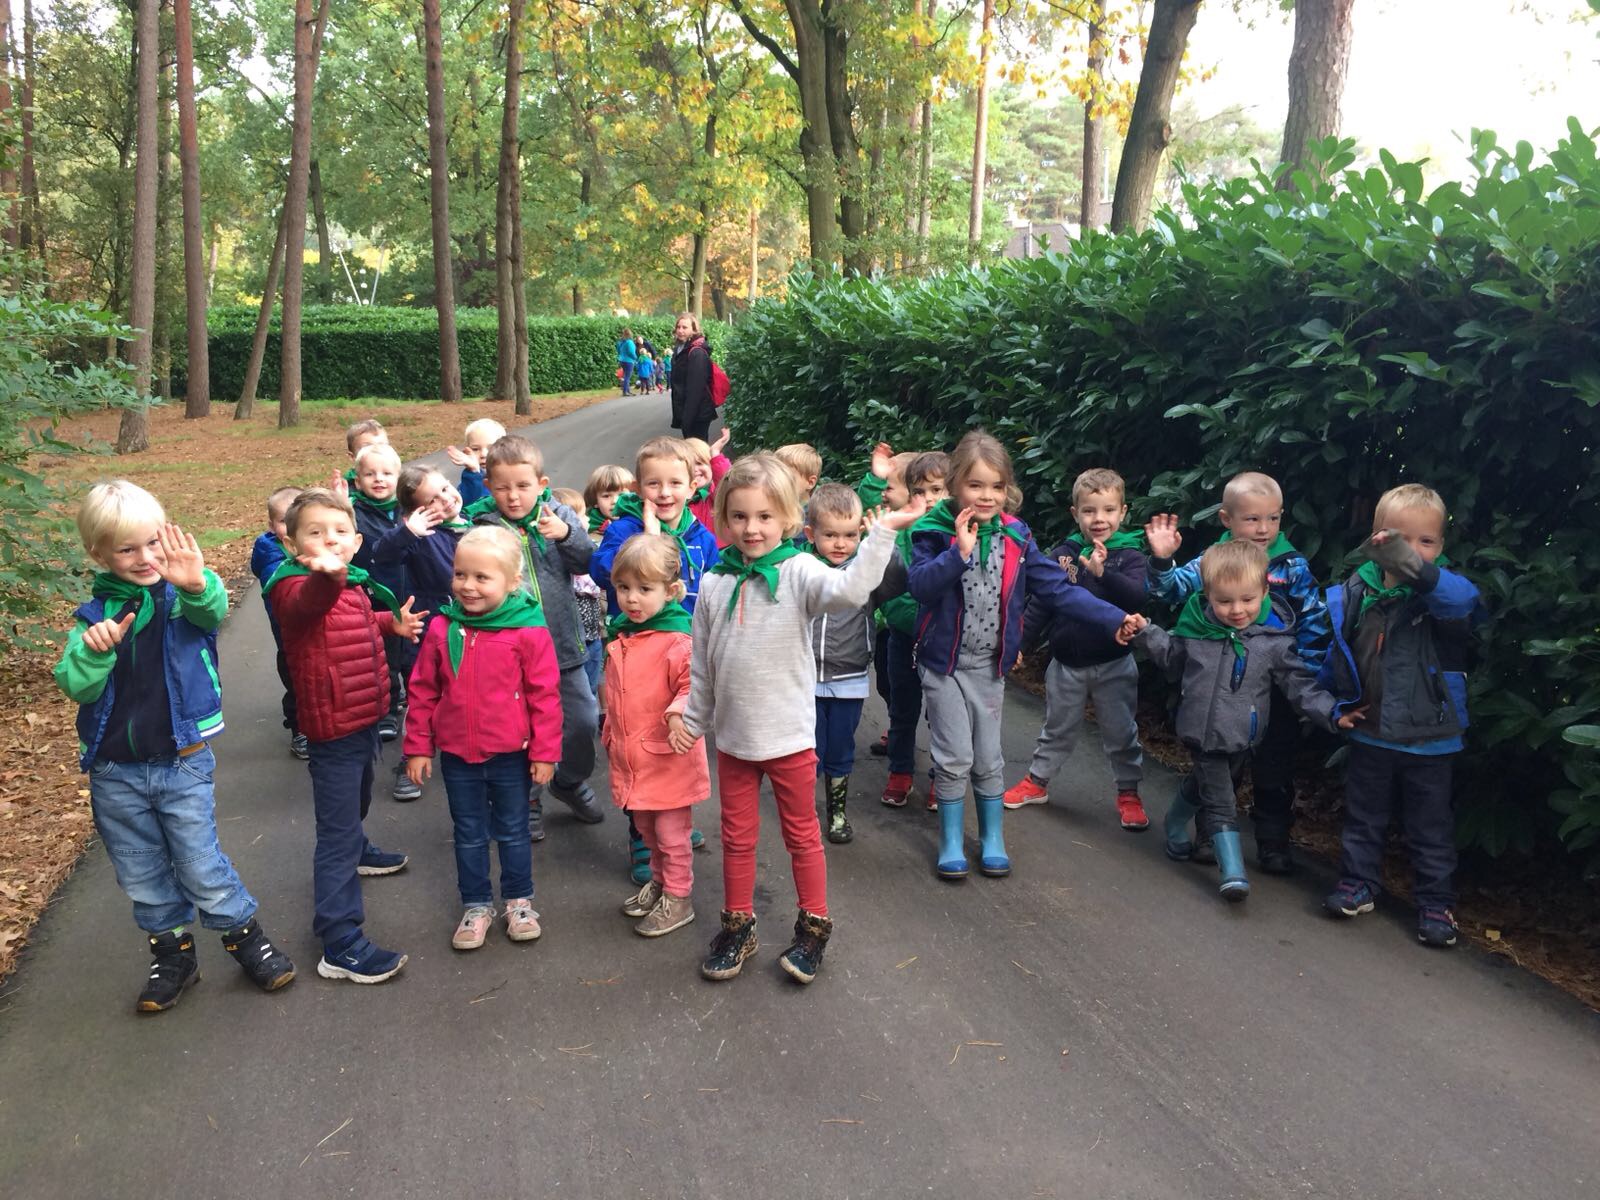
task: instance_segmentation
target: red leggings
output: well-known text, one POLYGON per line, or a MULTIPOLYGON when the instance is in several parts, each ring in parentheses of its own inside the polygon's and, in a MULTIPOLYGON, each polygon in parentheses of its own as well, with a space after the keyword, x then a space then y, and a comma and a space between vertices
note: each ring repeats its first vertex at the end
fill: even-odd
POLYGON ((721 814, 725 908, 734 913, 752 913, 757 843, 759 832, 759 791, 763 774, 772 781, 783 839, 789 852, 799 908, 819 916, 827 916, 825 860, 815 802, 817 760, 814 750, 808 749, 784 757, 762 761, 743 760, 718 751, 717 760, 721 814))

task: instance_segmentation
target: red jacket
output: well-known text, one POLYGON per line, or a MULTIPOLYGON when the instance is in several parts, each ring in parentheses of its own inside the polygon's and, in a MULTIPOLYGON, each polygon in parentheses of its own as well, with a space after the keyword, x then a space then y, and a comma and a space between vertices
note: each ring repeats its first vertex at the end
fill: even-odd
POLYGON ((559 693, 560 673, 552 640, 546 627, 485 630, 467 628, 459 675, 451 668, 447 639, 450 622, 441 618, 430 623, 408 685, 409 703, 403 747, 406 756, 432 756, 436 748, 476 764, 502 753, 526 751, 530 762, 557 763, 561 758, 562 714, 559 693))
POLYGON ((727 541, 717 529, 715 519, 715 496, 723 478, 731 467, 731 461, 725 455, 717 454, 711 460, 712 481, 708 487, 706 499, 699 501, 690 500, 688 507, 696 519, 716 536, 719 547, 727 546, 727 541))
POLYGON ((383 637, 396 635, 394 619, 390 612, 375 613, 366 592, 329 574, 287 577, 274 586, 270 596, 273 614, 277 619, 295 693, 299 728, 309 740, 322 742, 342 738, 374 724, 388 712, 390 692, 383 637))

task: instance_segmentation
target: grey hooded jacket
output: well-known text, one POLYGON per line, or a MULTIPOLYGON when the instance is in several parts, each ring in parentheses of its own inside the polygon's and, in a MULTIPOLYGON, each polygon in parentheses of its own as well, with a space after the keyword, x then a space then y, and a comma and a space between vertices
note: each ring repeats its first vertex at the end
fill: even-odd
MULTIPOLYGON (((565 671, 583 666, 586 654, 582 622, 572 584, 573 577, 586 574, 595 548, 583 522, 570 507, 550 500, 544 507, 569 526, 569 535, 560 542, 547 542, 543 553, 532 552, 537 577, 533 582, 556 652, 559 670, 565 671)), ((480 525, 500 525, 521 536, 521 532, 508 524, 495 510, 475 515, 472 523, 480 525)))

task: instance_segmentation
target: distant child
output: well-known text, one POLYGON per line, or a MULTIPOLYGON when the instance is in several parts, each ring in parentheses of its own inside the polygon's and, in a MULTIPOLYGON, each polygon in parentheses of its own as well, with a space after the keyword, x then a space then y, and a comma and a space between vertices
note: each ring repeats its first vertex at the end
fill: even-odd
POLYGON ((694 468, 691 480, 692 492, 689 502, 690 510, 701 524, 717 536, 719 548, 726 543, 715 529, 715 492, 732 463, 723 452, 731 437, 732 429, 725 424, 715 443, 710 444, 699 438, 684 439, 693 452, 694 468))
POLYGON ((673 357, 672 351, 668 347, 661 356, 661 391, 666 391, 670 389, 673 357))
POLYGON ((796 485, 797 497, 802 507, 809 502, 810 497, 820 478, 822 467, 822 457, 810 443, 794 443, 782 446, 773 452, 774 456, 792 472, 796 485))
MULTIPOLYGON (((301 491, 296 487, 280 487, 270 494, 268 500, 268 529, 257 537, 252 549, 251 570, 263 590, 267 581, 288 555, 284 517, 289 506, 301 491)), ((276 647, 276 668, 283 687, 282 708, 285 728, 289 730, 291 754, 304 761, 308 756, 306 740, 296 722, 294 694, 282 645, 281 632, 264 589, 262 599, 276 647)))
POLYGON ((652 354, 647 349, 639 348, 636 366, 636 373, 640 392, 649 393, 654 389, 654 371, 655 367, 652 354))
POLYGON ((1454 870, 1457 862, 1451 776, 1468 722, 1466 673, 1471 658, 1473 625, 1484 613, 1474 584, 1444 567, 1445 503, 1433 489, 1410 483, 1387 491, 1376 505, 1372 535, 1360 550, 1366 560, 1346 582, 1327 591, 1334 641, 1321 680, 1344 704, 1360 704, 1367 716, 1349 740, 1339 885, 1324 903, 1329 912, 1350 918, 1372 910, 1381 887, 1384 840, 1395 808, 1400 809, 1414 871, 1418 939, 1426 945, 1445 948, 1456 943, 1454 870))
MULTIPOLYGON (((1225 529, 1219 544, 1235 539, 1251 541, 1268 553, 1270 591, 1293 612, 1296 648, 1313 675, 1320 671, 1331 637, 1328 613, 1316 580, 1305 557, 1297 551, 1280 530, 1284 505, 1281 488, 1269 475, 1247 471, 1232 478, 1225 487, 1218 516, 1225 529)), ((1258 865, 1269 874, 1286 874, 1295 870, 1290 845, 1294 797, 1293 765, 1299 742, 1299 721, 1280 693, 1272 698, 1275 717, 1250 760, 1253 787, 1252 820, 1255 828, 1258 865)), ((1179 567, 1172 561, 1181 543, 1176 515, 1165 514, 1154 517, 1146 527, 1150 557, 1147 592, 1176 610, 1201 589, 1199 557, 1179 567)), ((1210 861, 1209 847, 1202 836, 1195 853, 1200 861, 1210 861)))
POLYGON ((524 555, 524 583, 543 610, 557 658, 563 719, 561 759, 547 789, 536 784, 530 795, 530 829, 534 841, 544 838, 542 796, 545 790, 568 806, 579 820, 590 825, 604 820, 604 813, 588 780, 596 764, 597 703, 588 679, 581 621, 571 581, 574 576, 589 573, 595 547, 576 512, 552 498, 540 449, 532 440, 509 434, 488 448, 485 473, 491 496, 466 510, 475 524, 503 525, 517 534, 524 555))
POLYGON ((542 932, 533 900, 529 780, 541 786, 552 780, 561 747, 560 676, 553 644, 538 605, 521 585, 522 551, 517 536, 501 526, 479 526, 464 535, 456 549, 451 596, 430 624, 414 671, 404 747, 407 774, 420 791, 437 749, 451 816, 458 885, 464 910, 452 936, 452 947, 463 951, 481 948, 495 917, 488 842, 498 846, 501 890, 508 939, 519 942, 537 939, 542 932))
MULTIPOLYGON (((875 448, 868 474, 856 488, 856 493, 864 508, 885 507, 894 510, 904 506, 910 497, 905 482, 905 469, 918 455, 914 452, 895 454, 889 444, 880 442, 875 448)), ((909 561, 909 532, 903 532, 900 540, 905 549, 905 555, 892 558, 886 577, 885 592, 886 606, 901 613, 902 619, 914 623, 916 606, 904 591, 904 567, 909 561)), ((881 608, 873 617, 880 635, 874 638, 874 669, 877 691, 887 706, 892 707, 887 628, 887 617, 881 608)), ((887 727, 879 740, 872 745, 871 753, 880 757, 887 755, 889 735, 887 727)), ((920 708, 920 686, 917 700, 920 708)))
POLYGON ((1056 563, 1041 554, 1026 525, 1003 510, 1014 479, 1011 458, 999 441, 979 429, 964 436, 949 459, 950 496, 917 524, 912 533, 913 560, 908 575, 909 590, 920 606, 916 651, 929 718, 942 837, 935 870, 940 878, 958 881, 969 873, 963 842, 964 799, 970 777, 982 843, 978 870, 987 876, 1007 876, 1012 868, 1003 843, 1003 755, 1000 737, 1005 677, 1019 658, 1025 602, 1032 597, 1083 638, 1129 642, 1140 621, 1070 582, 1056 563))
POLYGON ((208 741, 223 730, 215 635, 229 604, 223 583, 205 564, 196 539, 170 523, 156 498, 130 482, 117 481, 94 486, 78 511, 77 524, 84 548, 98 567, 89 601, 79 606, 54 678, 62 691, 79 706, 80 769, 88 774, 93 821, 140 928, 147 934, 153 962, 136 1007, 146 1013, 169 1010, 199 977, 192 930, 197 911, 203 927, 221 932, 224 946, 258 987, 272 992, 294 979, 294 964, 267 937, 256 918, 257 904, 219 844, 213 785, 215 760, 208 741))
POLYGON ((285 516, 288 539, 295 556, 280 567, 266 587, 280 624, 296 694, 298 719, 308 738, 316 834, 313 929, 325 948, 317 970, 324 977, 366 983, 384 982, 404 967, 405 955, 378 948, 365 937, 360 877, 391 874, 405 867, 407 856, 383 851, 367 838, 362 825, 370 805, 375 762, 379 753, 378 723, 389 710, 389 677, 378 649, 380 637, 416 639, 427 614, 413 611, 409 596, 404 604, 352 563, 362 539, 349 501, 327 490, 309 489, 298 497, 285 516), (374 613, 368 590, 385 605, 385 612, 374 613))
POLYGON ((684 608, 693 613, 705 571, 718 561, 719 550, 715 536, 688 509, 696 458, 687 441, 672 437, 656 437, 641 446, 636 463, 637 493, 621 493, 613 508, 613 515, 591 564, 589 573, 607 593, 609 614, 620 612, 611 578, 611 563, 624 543, 639 532, 662 532, 672 537, 680 549, 680 579, 685 584, 684 608))
POLYGON ((628 813, 648 849, 649 876, 623 906, 625 915, 640 919, 634 930, 643 937, 663 936, 693 921, 692 806, 709 797, 710 785, 704 742, 698 739, 682 756, 672 752, 667 721, 685 710, 691 688, 691 616, 680 604, 683 594, 677 545, 668 536, 641 534, 630 538, 615 555, 612 575, 622 611, 610 622, 606 672, 606 706, 610 717, 604 730, 613 800, 628 813))
POLYGON ((922 514, 918 505, 881 517, 851 563, 837 570, 787 543, 800 526, 801 512, 792 471, 773 455, 760 454, 736 460, 717 495, 717 523, 731 541, 703 582, 702 601, 695 610, 691 695, 683 716, 667 715, 673 749, 684 755, 706 734, 715 732, 721 809, 725 903, 719 931, 701 968, 704 977, 719 980, 735 977, 757 946, 753 897, 761 779, 771 780, 800 905, 794 939, 779 962, 800 983, 810 983, 819 969, 834 924, 827 915, 826 870, 814 800, 817 763, 814 730, 816 676, 810 628, 813 617, 860 608, 880 581, 898 532, 922 514))
POLYGON ((583 493, 584 505, 587 512, 587 528, 592 538, 600 538, 613 516, 616 502, 621 493, 636 490, 636 481, 632 471, 625 467, 613 464, 603 464, 592 471, 583 493))
POLYGON ((353 487, 356 480, 356 470, 355 461, 360 452, 368 446, 375 444, 389 444, 389 439, 386 430, 378 420, 368 418, 357 422, 348 427, 346 433, 347 450, 352 463, 342 478, 348 487, 353 487))
POLYGON ((1359 712, 1336 718, 1336 698, 1319 687, 1296 647, 1294 611, 1269 593, 1267 551, 1250 539, 1213 544, 1200 559, 1202 591, 1191 593, 1169 634, 1155 625, 1146 625, 1139 637, 1154 662, 1181 678, 1181 697, 1176 717, 1176 734, 1192 754, 1193 766, 1165 818, 1166 852, 1174 860, 1193 860, 1195 847, 1187 835, 1191 820, 1213 845, 1220 876, 1220 895, 1233 902, 1249 895, 1237 822, 1235 785, 1246 763, 1268 727, 1274 695, 1281 695, 1300 713, 1326 729, 1350 728, 1361 719, 1359 712))
POLYGON ((506 430, 500 423, 490 418, 480 418, 468 424, 464 431, 465 448, 447 446, 446 452, 451 461, 462 469, 458 488, 464 505, 471 505, 489 496, 483 475, 485 459, 489 446, 506 435, 506 430))
MULTIPOLYGON (((1057 626, 1033 599, 1024 613, 1024 644, 1048 639, 1052 657, 1046 671, 1046 715, 1028 774, 1004 795, 1007 810, 1048 802, 1048 784, 1068 761, 1089 701, 1093 702, 1102 745, 1112 770, 1121 827, 1138 833, 1150 825, 1138 791, 1142 775, 1142 751, 1137 728, 1138 670, 1130 649, 1112 639, 1095 639, 1074 626, 1057 626)), ((1048 552, 1048 557, 1059 563, 1070 581, 1119 609, 1135 612, 1144 604, 1147 564, 1142 533, 1121 530, 1128 511, 1123 477, 1108 468, 1084 470, 1074 482, 1072 510, 1079 531, 1048 552)))
MULTIPOLYGON (((404 560, 386 555, 386 561, 380 565, 376 556, 389 540, 401 537, 397 488, 402 465, 398 454, 386 441, 367 445, 356 454, 355 481, 349 493, 360 537, 353 565, 368 573, 374 581, 398 597, 412 594, 408 568, 404 560)), ((405 704, 405 681, 416 652, 411 640, 392 636, 384 644, 390 683, 390 709, 379 723, 379 737, 386 742, 398 737, 405 704)))
MULTIPOLYGON (((592 691, 600 697, 606 622, 606 595, 589 573, 572 577, 572 586, 578 610, 586 652, 585 669, 592 691)), ((554 488, 552 498, 572 509, 584 527, 588 524, 587 507, 582 493, 570 488, 554 488)), ((603 708, 597 722, 603 731, 604 715, 603 708)))

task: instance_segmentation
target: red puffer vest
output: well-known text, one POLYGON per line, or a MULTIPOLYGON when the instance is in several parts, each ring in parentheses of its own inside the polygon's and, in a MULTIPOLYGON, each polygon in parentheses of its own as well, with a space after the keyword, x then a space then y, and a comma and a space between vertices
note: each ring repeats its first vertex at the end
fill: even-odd
POLYGON ((374 613, 370 600, 360 587, 343 585, 331 575, 319 574, 284 578, 271 592, 272 609, 279 623, 295 693, 299 728, 312 741, 332 741, 375 724, 389 710, 389 680, 382 638, 395 632, 391 613, 374 613))

